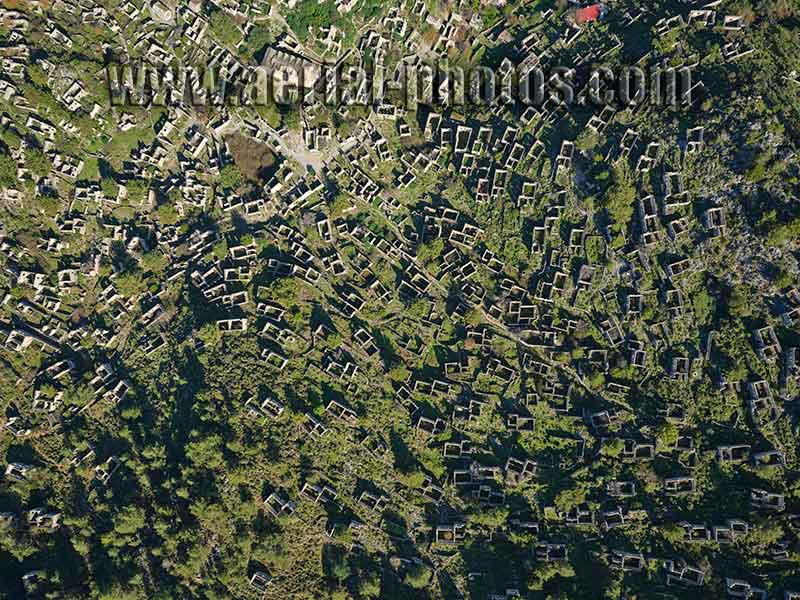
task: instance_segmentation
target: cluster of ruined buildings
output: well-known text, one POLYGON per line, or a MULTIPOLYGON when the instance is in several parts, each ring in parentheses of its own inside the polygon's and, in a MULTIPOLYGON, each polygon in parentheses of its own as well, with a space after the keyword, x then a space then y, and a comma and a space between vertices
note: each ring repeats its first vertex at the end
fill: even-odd
MULTIPOLYGON (((186 107, 171 106, 155 127, 154 141, 136 148, 125 161, 116 194, 80 177, 84 161, 59 149, 57 140, 81 135, 67 120, 54 123, 22 94, 30 21, 23 12, 1 9, 10 31, 4 50, 0 94, 28 117, 20 124, 4 112, 0 125, 35 136, 55 167, 50 177, 72 184, 72 195, 56 218, 57 231, 35 241, 39 252, 58 255, 95 236, 89 256, 48 273, 37 266, 33 252, 2 231, 0 252, 9 284, 26 294, 1 293, 0 344, 8 354, 42 353, 42 364, 2 422, 0 434, 21 443, 65 431, 78 415, 89 418, 97 403, 117 405, 137 395, 123 365, 132 352, 154 359, 168 346, 169 290, 185 285, 222 314, 213 324, 223 336, 252 335, 259 339, 264 367, 278 375, 300 358, 309 381, 333 381, 353 397, 369 383, 369 370, 379 364, 381 346, 366 314, 375 307, 435 299, 421 316, 399 315, 391 326, 400 359, 408 366, 419 362, 446 322, 463 325, 467 342, 432 375, 413 370, 393 391, 417 435, 444 457, 446 476, 425 476, 419 500, 442 508, 427 540, 436 548, 449 548, 482 533, 445 507, 453 497, 487 509, 505 506, 508 492, 533 483, 542 469, 568 471, 593 462, 614 439, 622 442, 619 460, 625 464, 668 460, 673 472, 659 480, 657 493, 669 498, 701 495, 698 468, 713 462, 733 468, 784 469, 794 457, 793 444, 775 429, 800 374, 800 349, 781 345, 775 326, 795 329, 800 321, 800 291, 787 290, 775 325, 764 323, 751 331, 752 350, 778 377, 727 381, 716 362, 715 331, 706 331, 694 353, 670 340, 694 320, 686 282, 702 267, 700 257, 674 255, 660 264, 653 253, 727 235, 727 210, 721 200, 696 217, 683 172, 665 159, 667 143, 679 147, 683 161, 705 150, 704 125, 694 123, 679 140, 650 139, 636 131, 636 119, 654 107, 598 107, 586 128, 604 136, 621 113, 628 124, 604 159, 627 161, 637 176, 657 176, 659 189, 636 197, 633 236, 609 258, 614 270, 584 259, 588 239, 612 239, 586 219, 561 233, 562 217, 573 200, 565 181, 574 176, 575 140, 561 140, 556 154, 548 156, 548 133, 569 115, 569 106, 552 99, 540 106, 493 105, 486 120, 464 118, 445 108, 419 108, 414 122, 408 109, 383 99, 345 136, 316 120, 321 106, 303 106, 303 143, 309 151, 326 152, 322 168, 303 172, 282 160, 258 195, 216 190, 212 182, 232 156, 224 135, 235 131, 267 145, 280 157, 286 155, 290 131, 273 129, 254 112, 224 107, 201 126, 186 107), (688 406, 665 402, 658 415, 680 430, 673 447, 663 448, 640 429, 628 402, 643 381, 660 377, 691 383, 710 377, 717 391, 743 405, 751 426, 774 444, 703 445, 688 425, 688 406), (544 203, 547 213, 532 226, 529 251, 542 264, 530 283, 515 280, 507 263, 487 246, 486 232, 470 215, 438 199, 421 198, 411 208, 401 198, 430 177, 457 177, 476 204, 499 203, 509 196, 521 212, 544 203), (574 423, 569 455, 553 463, 519 452, 513 455, 470 442, 476 423, 496 413, 507 432, 521 437, 538 430, 534 413, 543 408, 574 423), (137 223, 120 223, 109 212, 128 201, 128 182, 147 176, 160 180, 164 193, 177 192, 177 215, 219 209, 224 220, 189 230, 146 218, 157 199, 152 189, 140 202, 137 223), (287 307, 251 281, 261 275, 300 280, 321 293, 327 310, 352 324, 348 333, 327 320, 300 331, 286 320, 287 307), (158 288, 126 296, 118 287, 120 273, 100 274, 120 246, 137 260, 155 249, 170 259, 158 288), (105 325, 70 317, 80 305, 86 281, 97 282, 96 309, 105 325), (215 253, 234 214, 248 222, 253 238, 215 253), (564 361, 568 341, 589 328, 600 334, 576 360, 564 361), (91 400, 80 406, 63 404, 64 391, 79 382, 89 385, 91 400), (417 258, 419 246, 441 240, 442 252, 426 265, 417 258), (615 378, 610 372, 620 358, 634 369, 636 380, 615 378), (654 305, 666 309, 666 319, 645 325, 641 315, 654 305), (331 189, 343 191, 349 206, 333 215, 331 189), (517 363, 498 351, 499 339, 516 345, 517 363), (604 384, 588 393, 588 372, 605 373, 604 384), (386 162, 394 165, 390 186, 375 175, 386 162), (393 287, 379 276, 388 267, 398 273, 393 287), (480 377, 493 382, 493 393, 477 390, 480 377), (641 289, 645 275, 658 281, 656 289, 641 289), (333 350, 323 342, 334 334, 343 338, 333 350), (633 323, 647 334, 641 340, 631 333, 633 323), (259 252, 266 244, 277 250, 267 258, 259 252), (385 219, 358 208, 378 207, 385 219), (512 400, 504 392, 511 387, 521 390, 512 400), (429 399, 448 410, 431 410, 429 399), (441 282, 454 282, 456 295, 441 282), (599 297, 605 310, 592 308, 599 297)), ((569 561, 570 548, 560 531, 573 527, 601 536, 616 528, 654 526, 656 516, 627 505, 642 492, 632 479, 601 482, 599 509, 583 502, 566 511, 540 506, 547 519, 516 515, 502 529, 537 537, 531 551, 538 562, 569 561)), ((154 64, 168 64, 177 45, 195 59, 211 61, 233 74, 244 67, 231 49, 211 39, 208 21, 197 1, 173 10, 158 1, 149 8, 150 19, 167 27, 142 29, 131 45, 154 64)), ((352 530, 355 551, 380 523, 384 510, 402 501, 375 485, 346 498, 331 480, 289 491, 275 488, 263 501, 264 511, 276 518, 293 515, 302 503, 343 503, 360 517, 334 525, 352 530)), ((539 24, 516 42, 522 71, 550 64, 558 52, 574 48, 578 66, 614 53, 623 43, 614 33, 584 44, 589 29, 566 24, 552 11, 545 11, 539 24)), ((713 572, 683 556, 645 556, 642 552, 608 548, 604 558, 613 569, 642 573, 655 560, 665 586, 696 587, 720 577, 730 598, 767 598, 764 582, 713 572)), ((747 535, 757 518, 781 519, 793 531, 800 523, 781 492, 756 486, 740 490, 749 511, 710 524, 680 520, 686 544, 730 544, 747 535)), ((376 460, 391 461, 389 445, 380 431, 371 431, 356 403, 329 400, 321 414, 305 410, 297 425, 308 445, 341 427, 376 460)), ((743 28, 743 18, 716 12, 717 2, 699 2, 684 15, 655 18, 643 8, 627 7, 622 18, 627 24, 650 20, 659 37, 692 25, 733 33, 743 28)), ((428 52, 445 56, 469 31, 496 43, 514 40, 502 21, 489 29, 452 11, 445 20, 430 14, 421 0, 411 11, 438 33, 428 52)), ((379 64, 395 38, 401 39, 413 62, 423 40, 400 11, 392 8, 376 28, 363 31, 354 53, 370 53, 379 64)), ((292 41, 267 51, 266 64, 306 68, 342 51, 342 34, 333 26, 320 31, 318 56, 292 41)), ((52 8, 113 32, 140 17, 140 9, 126 1, 113 16, 93 1, 56 0, 52 8)), ((97 456, 91 440, 84 440, 62 469, 88 468, 96 486, 110 485, 122 463, 117 456, 97 456)), ((69 112, 87 116, 101 126, 112 118, 76 77, 56 100, 69 112)), ((0 513, 0 526, 48 531, 61 527, 61 512, 33 505, 20 514, 0 513)), ((244 399, 241 409, 254 423, 285 422, 291 410, 277 396, 244 399)), ((6 484, 30 479, 39 467, 15 462, 5 468, 6 484)), ((753 51, 735 37, 722 46, 723 61, 736 61, 753 51)), ((768 549, 769 562, 788 561, 795 540, 783 539, 768 549)), ((48 37, 68 49, 74 44, 67 29, 48 18, 48 37)), ((273 576, 259 569, 248 576, 251 587, 264 592, 273 582, 273 576)), ((14 156, 19 181, 31 179, 23 145, 14 156)), ((7 206, 22 205, 22 190, 2 190, 7 206)), ((134 114, 120 111, 121 131, 141 125, 134 114)), ((37 59, 46 76, 57 77, 57 64, 37 59)), ((251 17, 258 13, 227 5, 232 15, 251 17)), ((39 191, 57 186, 46 178, 36 182, 39 191)), ((36 587, 37 572, 26 574, 26 586, 36 587)), ((519 596, 511 586, 495 599, 519 596)), ((800 598, 800 592, 783 591, 784 599, 800 598)), ((664 60, 647 53, 641 64, 664 60)), ((684 65, 697 67, 700 57, 689 57, 684 65)), ((339 1, 341 13, 353 7, 339 1)))

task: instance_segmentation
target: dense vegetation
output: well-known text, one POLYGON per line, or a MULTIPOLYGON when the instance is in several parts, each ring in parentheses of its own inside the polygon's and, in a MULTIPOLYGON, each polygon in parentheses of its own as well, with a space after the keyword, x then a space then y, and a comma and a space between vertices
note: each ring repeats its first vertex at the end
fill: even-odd
POLYGON ((353 2, 301 0, 270 5, 180 3, 174 14, 160 6, 4 4, 0 106, 0 450, 0 598, 148 599, 201 598, 558 600, 729 597, 729 578, 778 598, 800 589, 800 474, 797 469, 800 383, 800 162, 800 1, 724 1, 713 7, 715 26, 689 23, 691 7, 681 2, 609 2, 607 16, 578 32, 568 27, 572 8, 557 2, 353 2), (382 60, 391 67, 409 55, 485 66, 530 55, 576 66, 693 64, 704 93, 676 106, 549 106, 523 118, 524 107, 403 105, 333 106, 109 106, 103 63, 133 59, 259 61, 268 50, 363 66, 382 60), (701 570, 704 583, 696 588, 668 569, 669 561, 701 570), (642 561, 635 570, 620 569, 619 552, 642 561))

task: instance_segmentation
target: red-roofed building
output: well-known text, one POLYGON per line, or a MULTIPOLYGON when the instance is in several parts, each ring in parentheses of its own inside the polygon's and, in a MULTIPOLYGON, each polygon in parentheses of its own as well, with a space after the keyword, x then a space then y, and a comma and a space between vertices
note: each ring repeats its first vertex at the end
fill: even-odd
POLYGON ((580 25, 601 19, 605 15, 606 7, 600 3, 577 9, 574 14, 574 20, 575 24, 580 25))

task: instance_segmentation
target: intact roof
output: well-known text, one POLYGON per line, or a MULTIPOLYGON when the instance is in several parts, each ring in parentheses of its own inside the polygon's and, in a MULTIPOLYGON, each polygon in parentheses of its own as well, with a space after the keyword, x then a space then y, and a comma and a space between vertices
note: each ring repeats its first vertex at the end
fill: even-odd
POLYGON ((579 24, 596 20, 600 18, 602 14, 603 5, 599 3, 576 10, 575 22, 579 24))

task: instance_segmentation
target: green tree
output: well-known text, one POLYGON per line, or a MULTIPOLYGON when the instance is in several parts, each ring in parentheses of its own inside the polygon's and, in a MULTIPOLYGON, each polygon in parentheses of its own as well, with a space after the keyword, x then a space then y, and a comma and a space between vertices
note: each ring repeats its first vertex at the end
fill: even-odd
POLYGON ((565 577, 573 577, 575 573, 574 569, 569 562, 554 561, 537 564, 533 571, 529 583, 530 589, 537 591, 542 590, 545 584, 552 579, 558 576, 565 577))
POLYGON ((0 184, 4 187, 13 187, 17 181, 17 169, 16 162, 9 154, 0 154, 0 184))
POLYGON ((224 189, 237 189, 242 184, 243 176, 239 168, 235 164, 229 163, 220 169, 219 180, 220 186, 224 189))
POLYGON ((714 298, 706 289, 702 289, 695 293, 692 299, 692 302, 694 309, 695 318, 698 324, 703 325, 708 324, 716 309, 716 303, 714 298))
POLYGON ((333 0, 325 0, 321 2, 318 0, 303 0, 295 6, 293 10, 286 15, 286 19, 289 26, 302 42, 307 39, 312 27, 320 28, 330 25, 334 20, 336 13, 336 7, 333 0))
POLYGON ((224 44, 233 46, 240 41, 242 35, 241 31, 230 16, 222 10, 215 10, 212 14, 209 20, 210 28, 215 38, 224 44))
POLYGON ((114 531, 121 536, 126 537, 134 536, 137 532, 145 527, 145 513, 142 508, 134 506, 128 506, 120 511, 114 520, 114 531))
POLYGON ((749 291, 743 286, 735 286, 730 292, 728 299, 728 314, 732 317, 746 317, 752 314, 751 300, 749 291))
POLYGON ((381 588, 381 584, 379 575, 375 573, 371 573, 361 578, 358 585, 359 593, 363 598, 377 598, 380 596, 381 588))
POLYGON ((555 507, 561 512, 566 512, 573 508, 578 506, 586 501, 586 489, 581 485, 579 484, 575 487, 560 491, 554 500, 555 507))
POLYGON ((331 573, 340 584, 351 575, 351 570, 347 560, 346 556, 341 556, 332 566, 331 573))
POLYGON ((241 49, 242 53, 248 58, 252 59, 256 59, 263 49, 274 41, 274 37, 269 29, 260 25, 254 25, 251 29, 248 34, 241 49))
POLYGON ((146 199, 148 188, 149 187, 147 182, 141 179, 133 179, 126 183, 127 199, 130 204, 140 204, 146 199))
POLYGON ((682 542, 685 538, 685 530, 680 526, 674 523, 670 523, 661 527, 661 533, 664 539, 673 544, 682 542))
POLYGON ((143 279, 141 270, 135 269, 133 270, 119 274, 115 280, 115 286, 122 295, 127 297, 131 297, 139 293, 145 289, 146 283, 143 279))
POLYGON ((25 151, 25 164, 37 178, 46 177, 51 172, 52 164, 49 159, 41 150, 34 148, 30 148, 25 151))
POLYGON ((444 247, 444 241, 440 238, 436 239, 421 245, 417 250, 417 257, 424 265, 433 262, 441 253, 444 247))
POLYGON ((214 245, 211 252, 214 257, 220 260, 224 259, 227 255, 228 251, 228 246, 226 241, 227 240, 223 239, 214 245))
POLYGON ((618 457, 622 452, 624 448, 624 443, 622 439, 618 438, 614 438, 605 441, 601 448, 601 453, 605 456, 612 458, 618 457))
POLYGON ((102 191, 104 195, 110 198, 116 198, 119 190, 119 186, 113 178, 109 177, 105 177, 100 180, 100 186, 102 191))
POLYGON ((613 238, 612 245, 618 249, 624 244, 623 234, 627 229, 634 212, 633 202, 636 196, 636 190, 633 177, 626 162, 618 162, 613 168, 613 176, 612 183, 604 196, 600 198, 600 203, 607 211, 612 222, 611 227, 613 238))
POLYGON ((674 447, 678 439, 679 431, 676 425, 670 422, 664 422, 656 431, 656 438, 658 446, 662 449, 670 449, 674 447))
POLYGON ((408 570, 403 581, 413 588, 418 589, 425 589, 429 584, 431 576, 431 572, 429 568, 422 564, 415 564, 408 570))
POLYGON ((156 216, 162 225, 174 225, 179 219, 179 215, 177 210, 172 204, 161 204, 156 210, 156 216))
POLYGON ((199 432, 194 432, 195 440, 188 443, 185 448, 185 455, 196 468, 205 468, 213 470, 221 468, 224 464, 224 460, 222 457, 222 449, 223 445, 221 437, 215 434, 210 436, 202 437, 199 432))

